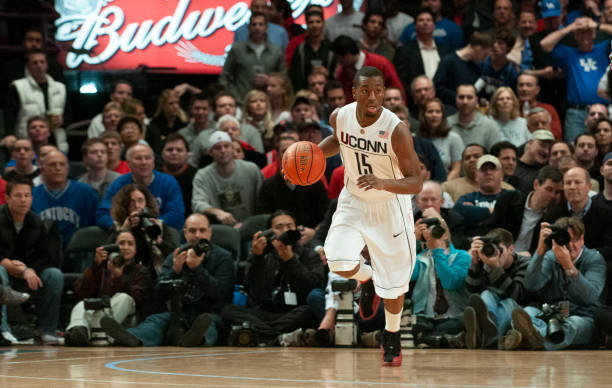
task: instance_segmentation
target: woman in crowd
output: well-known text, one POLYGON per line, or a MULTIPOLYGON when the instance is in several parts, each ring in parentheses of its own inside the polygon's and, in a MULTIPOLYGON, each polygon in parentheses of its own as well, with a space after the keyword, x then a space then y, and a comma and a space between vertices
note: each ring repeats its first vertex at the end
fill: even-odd
POLYGON ((452 131, 448 124, 444 110, 444 106, 441 100, 435 98, 425 102, 425 109, 422 109, 419 115, 419 136, 430 139, 438 151, 447 173, 447 179, 450 180, 459 177, 461 166, 462 153, 464 148, 463 142, 460 136, 452 131))
POLYGON ((595 137, 597 142, 598 152, 598 156, 596 160, 596 165, 601 165, 603 158, 607 153, 612 151, 612 120, 608 118, 600 118, 597 122, 593 129, 593 133, 595 137))
POLYGON ((160 134, 162 141, 169 134, 177 131, 187 125, 189 120, 187 113, 179 106, 179 96, 177 92, 170 89, 166 89, 161 94, 158 101, 157 109, 151 122, 151 126, 160 134))
POLYGON ((496 121, 500 128, 505 139, 518 147, 526 143, 532 137, 527 127, 526 119, 519 116, 519 102, 517 97, 510 87, 502 86, 494 92, 490 102, 488 111, 491 117, 496 121))
POLYGON ((270 105, 268 97, 266 93, 258 90, 251 90, 245 96, 243 104, 243 116, 242 121, 255 127, 261 135, 265 151, 274 148, 273 139, 273 129, 274 125, 270 111, 270 105))
POLYGON ((272 120, 275 125, 286 121, 290 121, 291 117, 290 112, 294 97, 293 88, 290 80, 284 73, 271 73, 268 80, 267 92, 270 102, 270 108, 272 120))
POLYGON ((149 269, 154 279, 159 274, 165 257, 170 254, 179 242, 176 237, 177 232, 157 218, 159 214, 159 208, 156 200, 146 187, 133 183, 122 187, 113 198, 110 212, 115 224, 116 229, 131 230, 136 239, 138 250, 135 260, 149 269), (145 218, 141 217, 143 210, 148 213, 145 218))
POLYGON ((139 319, 151 312, 150 307, 154 304, 152 298, 152 282, 149 272, 146 267, 136 262, 137 251, 136 236, 128 229, 121 229, 113 241, 117 246, 119 252, 110 253, 103 246, 97 247, 94 261, 85 271, 82 276, 77 282, 75 290, 77 297, 82 300, 72 309, 69 325, 66 330, 65 341, 66 346, 91 346, 92 329, 99 327, 99 321, 103 316, 108 315, 121 324, 128 326, 134 326, 139 319), (86 298, 100 298, 99 306, 93 306, 82 301, 86 298), (104 297, 110 297, 108 305, 104 306, 104 297))

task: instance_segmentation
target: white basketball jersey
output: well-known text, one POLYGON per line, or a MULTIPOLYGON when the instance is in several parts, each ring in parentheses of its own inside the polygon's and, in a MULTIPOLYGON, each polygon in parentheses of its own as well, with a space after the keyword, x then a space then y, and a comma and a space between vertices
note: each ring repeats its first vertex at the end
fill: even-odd
POLYGON ((356 110, 358 102, 353 102, 339 109, 336 121, 336 133, 340 146, 340 152, 345 169, 344 179, 346 188, 351 194, 368 201, 378 201, 392 198, 395 194, 387 191, 373 189, 366 191, 357 186, 357 180, 361 175, 372 174, 381 179, 402 179, 403 175, 399 168, 397 157, 392 149, 391 138, 394 130, 400 121, 396 115, 383 107, 381 115, 374 123, 367 127, 361 127, 357 120, 356 110))

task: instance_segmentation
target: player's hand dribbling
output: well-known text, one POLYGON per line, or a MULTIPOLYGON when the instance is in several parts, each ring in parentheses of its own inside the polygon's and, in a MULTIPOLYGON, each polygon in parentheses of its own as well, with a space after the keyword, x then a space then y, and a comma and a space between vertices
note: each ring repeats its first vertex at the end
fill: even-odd
POLYGON ((357 183, 358 187, 363 189, 367 191, 373 189, 380 190, 384 190, 384 184, 383 180, 378 178, 372 174, 366 174, 368 175, 363 175, 358 178, 357 183))

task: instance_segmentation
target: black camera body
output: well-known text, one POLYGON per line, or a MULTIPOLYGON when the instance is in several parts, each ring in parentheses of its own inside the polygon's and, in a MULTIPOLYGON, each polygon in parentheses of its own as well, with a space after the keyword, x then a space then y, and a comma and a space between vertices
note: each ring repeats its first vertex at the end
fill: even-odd
MULTIPOLYGON (((439 239, 445 234, 446 230, 442 227, 439 219, 435 217, 430 218, 422 219, 422 223, 425 224, 431 233, 432 238, 437 239, 439 239)), ((425 240, 422 236, 421 241, 425 241, 425 240)))
POLYGON ((99 298, 85 298, 83 301, 85 310, 92 310, 97 311, 102 310, 106 308, 110 308, 110 299, 107 295, 99 298))
MULTIPOLYGON (((301 234, 298 230, 290 229, 280 235, 277 239, 287 246, 292 246, 296 245, 301 238, 301 234)), ((272 241, 276 240, 276 235, 273 229, 268 229, 263 231, 261 236, 266 238, 267 242, 267 246, 264 250, 264 254, 272 251, 274 248, 272 244, 272 241)))
POLYGON ((110 244, 102 245, 101 248, 107 252, 109 254, 116 252, 119 252, 120 250, 118 245, 113 243, 114 244, 110 244))
POLYGON ((167 280, 161 280, 158 282, 159 288, 163 291, 171 294, 178 293, 183 293, 187 287, 187 283, 182 279, 169 279, 167 280))
POLYGON ((564 334, 563 330, 562 325, 565 321, 565 317, 562 310, 561 306, 558 304, 551 305, 544 303, 541 308, 542 314, 538 315, 537 318, 541 319, 547 323, 546 339, 552 342, 557 344, 563 342, 564 338, 564 334))
POLYGON ((487 257, 493 257, 497 251, 501 251, 499 244, 500 242, 498 238, 494 237, 490 237, 483 236, 478 238, 483 242, 483 245, 481 249, 482 254, 486 256, 487 257))
POLYGON ((256 332, 248 321, 244 321, 241 325, 232 325, 228 341, 228 346, 243 347, 254 347, 258 345, 259 341, 258 336, 256 332))
POLYGON ((570 243, 571 238, 567 230, 563 228, 559 227, 555 225, 550 225, 549 228, 553 232, 545 238, 545 243, 548 250, 552 249, 552 241, 555 241, 558 245, 562 246, 566 246, 570 243))
POLYGON ((151 213, 149 208, 143 208, 138 215, 140 219, 140 225, 144 230, 146 235, 152 240, 156 240, 158 236, 160 236, 162 232, 160 226, 150 220, 153 216, 151 213))
POLYGON ((125 265, 126 261, 124 257, 120 254, 115 252, 112 254, 110 254, 109 259, 108 259, 114 267, 119 268, 125 265))
POLYGON ((197 256, 201 256, 202 254, 207 253, 210 249, 210 241, 206 239, 200 239, 199 241, 193 244, 187 243, 184 244, 179 247, 179 253, 182 252, 186 251, 189 249, 193 249, 195 253, 197 256))

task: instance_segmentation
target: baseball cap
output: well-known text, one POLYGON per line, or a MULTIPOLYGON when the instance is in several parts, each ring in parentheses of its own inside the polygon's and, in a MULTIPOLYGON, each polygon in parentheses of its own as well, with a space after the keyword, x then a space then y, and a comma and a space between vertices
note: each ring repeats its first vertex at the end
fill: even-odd
POLYGON ((222 142, 232 142, 232 140, 228 133, 223 131, 216 131, 211 134, 211 135, 209 139, 209 144, 210 148, 214 147, 217 143, 222 142))
POLYGON ((542 0, 540 3, 540 10, 542 18, 555 17, 561 16, 561 5, 559 0, 542 0))
POLYGON ((539 130, 535 130, 532 134, 532 139, 543 141, 555 141, 555 138, 551 131, 543 129, 537 129, 539 130))
POLYGON ((494 156, 489 154, 488 154, 481 156, 478 160, 477 165, 477 169, 479 169, 486 163, 490 163, 494 164, 497 168, 501 168, 501 164, 497 157, 494 156))
POLYGON ((612 159, 612 152, 607 152, 609 153, 605 154, 604 159, 603 157, 602 165, 606 163, 608 160, 612 159))

